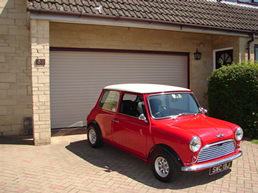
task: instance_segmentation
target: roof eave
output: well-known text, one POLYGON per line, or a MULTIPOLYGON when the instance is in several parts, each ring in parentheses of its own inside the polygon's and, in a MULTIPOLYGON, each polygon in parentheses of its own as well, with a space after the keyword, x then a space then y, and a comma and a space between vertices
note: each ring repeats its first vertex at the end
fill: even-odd
POLYGON ((243 36, 248 37, 250 33, 255 33, 258 37, 258 31, 247 30, 239 29, 232 28, 232 29, 228 28, 212 26, 208 26, 197 24, 184 23, 167 21, 155 20, 144 18, 136 18, 111 15, 90 14, 86 13, 68 12, 62 12, 54 10, 47 10, 26 8, 29 13, 30 11, 30 19, 45 19, 54 22, 60 22, 79 23, 101 25, 117 26, 130 27, 143 28, 154 29, 169 30, 191 32, 200 33, 219 34, 226 35, 243 36))

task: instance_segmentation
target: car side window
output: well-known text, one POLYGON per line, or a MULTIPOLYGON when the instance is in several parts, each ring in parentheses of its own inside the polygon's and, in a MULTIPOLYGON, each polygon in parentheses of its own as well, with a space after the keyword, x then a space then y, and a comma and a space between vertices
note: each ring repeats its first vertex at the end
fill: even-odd
POLYGON ((121 104, 119 110, 120 113, 131 116, 139 118, 138 117, 142 114, 144 114, 146 117, 146 112, 144 102, 142 97, 137 95, 129 94, 124 94, 122 97, 121 104))
POLYGON ((117 110, 118 103, 119 99, 119 92, 117 91, 105 91, 102 96, 101 101, 100 99, 99 106, 100 108, 114 112, 118 111, 117 110))

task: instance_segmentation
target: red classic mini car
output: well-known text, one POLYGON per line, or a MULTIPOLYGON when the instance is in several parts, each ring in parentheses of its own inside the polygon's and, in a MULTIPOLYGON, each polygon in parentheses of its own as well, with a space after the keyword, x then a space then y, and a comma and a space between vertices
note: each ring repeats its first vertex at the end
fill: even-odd
POLYGON ((226 170, 230 168, 233 160, 241 156, 240 145, 243 135, 243 130, 235 124, 209 117, 205 115, 207 111, 200 106, 192 91, 185 88, 164 85, 150 84, 119 84, 105 87, 102 92, 96 105, 87 117, 87 132, 89 145, 94 148, 99 147, 105 142, 109 144, 141 159, 151 164, 152 170, 155 177, 164 182, 176 180, 181 171, 199 171, 209 169, 210 175, 226 170))

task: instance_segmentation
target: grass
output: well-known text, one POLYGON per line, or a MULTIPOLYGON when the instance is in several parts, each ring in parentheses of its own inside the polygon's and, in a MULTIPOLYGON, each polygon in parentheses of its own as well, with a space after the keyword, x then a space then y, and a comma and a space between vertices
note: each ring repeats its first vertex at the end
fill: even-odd
POLYGON ((258 144, 258 140, 256 139, 251 140, 252 143, 258 144))

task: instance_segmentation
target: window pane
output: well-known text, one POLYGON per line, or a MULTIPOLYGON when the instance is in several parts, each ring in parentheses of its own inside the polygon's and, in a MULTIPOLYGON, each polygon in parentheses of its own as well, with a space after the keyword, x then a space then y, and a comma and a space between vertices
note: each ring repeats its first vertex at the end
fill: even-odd
POLYGON ((233 58, 233 50, 232 49, 228 50, 216 51, 216 56, 215 54, 216 60, 216 69, 217 69, 224 65, 228 65, 232 64, 233 58))
POLYGON ((199 105, 198 104, 193 94, 187 93, 169 93, 171 94, 150 95, 148 98, 151 114, 153 118, 163 118, 177 116, 181 114, 193 114, 200 113, 199 105))
POLYGON ((258 45, 255 45, 255 60, 258 61, 258 45))
POLYGON ((123 114, 135 117, 139 117, 142 113, 143 114, 146 116, 145 106, 143 100, 144 99, 140 96, 131 94, 124 94, 122 99, 119 112, 123 114))
POLYGON ((119 92, 115 91, 105 91, 105 92, 102 97, 99 104, 99 107, 105 109, 105 110, 109 110, 115 112, 116 112, 119 99, 119 92))
POLYGON ((251 0, 239 0, 239 2, 247 2, 251 3, 251 0))

